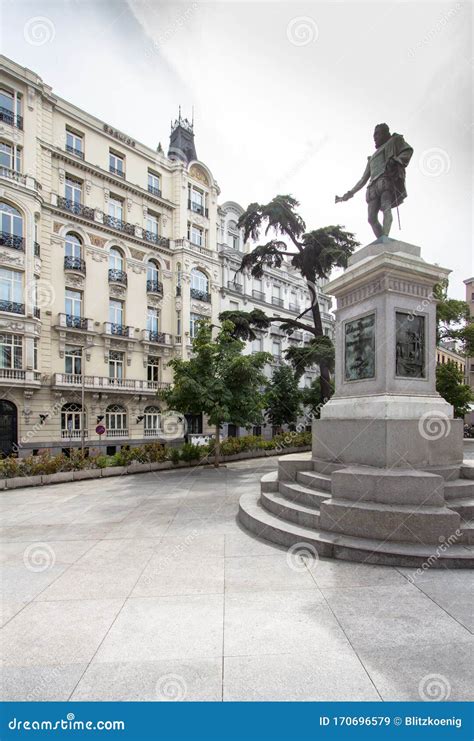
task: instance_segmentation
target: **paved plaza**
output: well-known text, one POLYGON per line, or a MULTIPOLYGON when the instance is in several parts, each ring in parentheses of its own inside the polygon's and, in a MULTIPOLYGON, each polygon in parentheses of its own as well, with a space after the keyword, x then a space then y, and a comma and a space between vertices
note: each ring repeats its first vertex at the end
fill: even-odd
POLYGON ((472 664, 472 571, 431 569, 417 576, 415 570, 300 557, 247 534, 236 521, 239 498, 246 491, 259 490, 260 476, 276 468, 276 460, 260 459, 230 464, 218 470, 199 468, 23 489, 0 493, 1 514, 3 699, 18 700, 362 700, 469 700, 469 671, 472 664))

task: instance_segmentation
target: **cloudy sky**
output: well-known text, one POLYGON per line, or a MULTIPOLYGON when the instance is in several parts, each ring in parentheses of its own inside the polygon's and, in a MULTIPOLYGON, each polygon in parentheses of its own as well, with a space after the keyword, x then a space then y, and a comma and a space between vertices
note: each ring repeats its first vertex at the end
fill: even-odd
POLYGON ((3 53, 35 71, 60 95, 153 148, 161 141, 166 150, 170 125, 181 103, 183 114, 189 116, 194 105, 196 145, 199 158, 211 168, 221 188, 221 201, 233 199, 245 206, 253 200, 264 201, 279 193, 292 193, 299 201, 309 229, 337 222, 354 232, 362 245, 372 240, 363 190, 350 202, 334 205, 334 193, 342 194, 359 179, 372 148, 373 125, 385 120, 393 130, 403 134, 416 151, 407 171, 408 199, 400 209, 401 233, 395 223, 391 236, 421 245, 423 258, 452 268, 451 295, 464 298, 463 279, 474 274, 472 235, 472 137, 473 133, 472 86, 474 53, 472 46, 472 6, 470 2, 295 2, 159 2, 155 0, 34 0, 2 0, 3 53))

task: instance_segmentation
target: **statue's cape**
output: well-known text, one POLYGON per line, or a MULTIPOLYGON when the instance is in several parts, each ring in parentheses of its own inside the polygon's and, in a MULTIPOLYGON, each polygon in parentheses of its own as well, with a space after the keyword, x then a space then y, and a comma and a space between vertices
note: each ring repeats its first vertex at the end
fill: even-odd
POLYGON ((386 172, 387 177, 389 177, 392 183, 394 196, 392 203, 392 208, 400 205, 407 196, 405 184, 406 172, 406 168, 413 154, 413 148, 405 141, 403 136, 394 132, 386 145, 386 159, 391 161, 391 166, 386 172))

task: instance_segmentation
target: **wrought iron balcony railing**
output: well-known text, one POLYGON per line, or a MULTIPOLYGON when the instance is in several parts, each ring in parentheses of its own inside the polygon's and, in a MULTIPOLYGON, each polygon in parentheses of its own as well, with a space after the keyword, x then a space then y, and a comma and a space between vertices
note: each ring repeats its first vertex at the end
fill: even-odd
POLYGON ((10 110, 4 107, 0 107, 0 120, 6 123, 11 126, 21 129, 23 129, 23 117, 19 115, 15 114, 10 110))
POLYGON ((7 232, 1 231, 0 234, 0 245, 13 248, 17 250, 24 251, 25 247, 25 241, 24 237, 18 236, 7 232))
POLYGON ((148 339, 150 342, 154 342, 162 344, 167 344, 166 334, 162 332, 157 331, 147 330, 148 335, 148 339))
POLYGON ((108 279, 109 283, 118 283, 123 285, 127 285, 127 275, 125 271, 117 269, 109 269, 108 274, 108 279))
POLYGON ((73 315, 65 314, 65 322, 66 326, 70 328, 81 329, 88 330, 88 319, 83 317, 73 315))
POLYGON ((282 307, 284 306, 284 300, 278 297, 272 296, 271 302, 272 304, 277 306, 282 307))
POLYGON ((252 297, 262 301, 266 300, 265 299, 265 294, 261 291, 254 289, 252 291, 252 297))
POLYGON ((79 158, 80 159, 84 160, 84 153, 81 149, 74 147, 71 145, 66 145, 66 151, 74 156, 79 158))
POLYGON ((131 337, 132 328, 128 326, 122 324, 110 322, 105 322, 106 329, 106 333, 109 334, 121 337, 131 337))
POLYGON ((162 193, 162 192, 160 189, 160 188, 153 186, 149 184, 148 187, 148 192, 156 196, 161 197, 162 193))
POLYGON ((148 293, 153 293, 161 295, 163 295, 163 283, 157 280, 147 280, 146 285, 146 289, 148 293))
POLYGON ((143 236, 142 238, 146 241, 157 245, 162 246, 169 248, 169 239, 161 236, 156 233, 147 230, 143 230, 143 236))
POLYGON ((79 257, 72 256, 66 255, 64 258, 64 269, 82 273, 82 274, 86 274, 86 265, 85 260, 79 257))
POLYGON ((190 291, 191 298, 193 298, 204 302, 211 303, 211 295, 208 293, 204 291, 195 288, 191 288, 190 291))
POLYGON ((201 204, 188 199, 188 209, 192 211, 201 215, 208 216, 208 209, 206 208, 201 204))
POLYGON ((3 299, 0 299, 0 311, 6 312, 23 315, 25 314, 25 304, 11 301, 3 299))
POLYGON ((58 207, 62 209, 66 210, 76 215, 78 215, 91 220, 94 220, 94 209, 91 208, 67 198, 63 197, 58 197, 58 207))
POLYGON ((104 224, 108 226, 123 232, 131 236, 135 236, 135 226, 129 223, 122 221, 116 217, 104 214, 104 224))
POLYGON ((109 172, 122 178, 125 178, 125 172, 123 169, 112 167, 114 166, 109 166, 109 172))

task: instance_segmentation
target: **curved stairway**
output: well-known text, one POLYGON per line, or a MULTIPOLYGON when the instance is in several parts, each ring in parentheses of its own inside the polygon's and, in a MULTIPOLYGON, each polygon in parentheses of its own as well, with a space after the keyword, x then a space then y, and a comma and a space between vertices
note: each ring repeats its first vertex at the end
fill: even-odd
POLYGON ((300 543, 309 543, 321 556, 377 564, 422 567, 474 568, 474 465, 465 463, 456 469, 440 469, 435 472, 387 470, 367 467, 347 467, 325 461, 293 455, 279 458, 278 470, 262 477, 260 496, 250 493, 240 497, 239 520, 245 528, 261 538, 287 547, 300 543))

